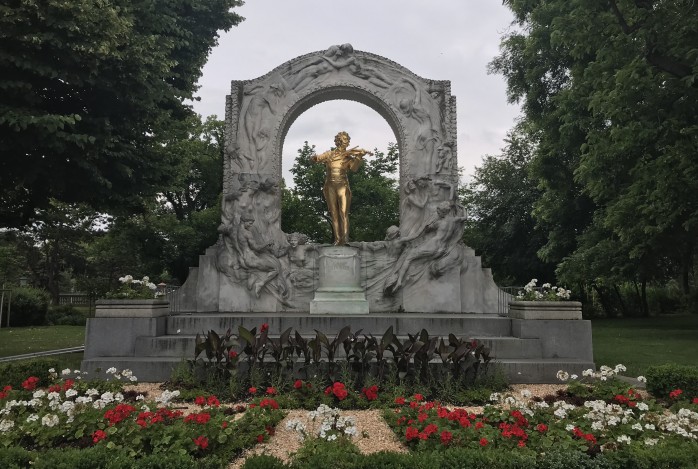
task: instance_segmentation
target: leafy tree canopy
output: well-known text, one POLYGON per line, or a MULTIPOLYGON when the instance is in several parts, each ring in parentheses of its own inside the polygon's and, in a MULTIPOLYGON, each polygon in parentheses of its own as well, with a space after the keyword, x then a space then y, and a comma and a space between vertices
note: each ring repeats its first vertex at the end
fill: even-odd
POLYGON ((216 45, 219 30, 227 30, 243 19, 230 10, 242 3, 238 0, 155 0, 144 2, 124 0, 9 0, 0 6, 0 154, 0 226, 18 226, 28 223, 36 208, 47 207, 51 198, 68 203, 85 202, 100 210, 134 209, 142 195, 150 195, 167 176, 157 152, 148 151, 164 122, 183 119, 192 112, 182 102, 193 97, 201 70, 212 47, 216 45))

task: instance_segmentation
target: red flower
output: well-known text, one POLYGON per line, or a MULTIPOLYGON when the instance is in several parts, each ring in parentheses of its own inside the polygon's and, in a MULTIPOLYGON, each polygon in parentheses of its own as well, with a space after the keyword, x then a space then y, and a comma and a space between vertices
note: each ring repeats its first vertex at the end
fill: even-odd
POLYGON ((26 390, 30 391, 34 390, 37 386, 40 380, 37 377, 31 376, 24 381, 21 386, 26 390))
POLYGON ((425 413, 421 413, 421 411, 418 415, 418 421, 421 423, 425 421, 428 417, 429 416, 425 413))
POLYGON ((192 422, 201 425, 203 425, 209 422, 211 418, 210 413, 193 413, 188 415, 184 418, 184 422, 187 423, 192 422))
POLYGON ((303 386, 303 382, 300 380, 296 380, 294 383, 294 388, 297 389, 301 389, 303 386))
POLYGON ((3 399, 4 399, 8 396, 10 391, 12 390, 12 386, 8 385, 6 385, 0 393, 0 400, 3 399))
POLYGON ((536 426, 536 430, 537 430, 541 433, 543 433, 547 431, 548 429, 547 425, 541 423, 536 426))
POLYGON ((476 421, 475 427, 476 429, 480 429, 484 427, 484 423, 482 421, 478 421, 477 423, 476 421))
POLYGON ((249 393, 252 394, 256 394, 257 390, 257 388, 255 387, 250 387, 248 390, 249 393))
POLYGON ((228 427, 228 423, 227 421, 223 421, 221 425, 222 429, 226 429, 228 427))
POLYGON ((126 404, 118 404, 114 409, 110 409, 105 412, 104 418, 108 420, 111 426, 112 426, 122 421, 130 416, 136 410, 133 406, 126 404))
POLYGON ((229 354, 229 358, 232 359, 234 359, 238 357, 238 353, 235 351, 234 350, 230 350, 229 354))
POLYGON ((405 403, 405 398, 403 397, 397 397, 394 402, 399 405, 404 405, 405 403))
POLYGON ((678 399, 679 397, 683 392, 681 389, 676 389, 671 392, 670 391, 669 397, 672 399, 678 399))
POLYGON ((434 433, 438 432, 438 427, 434 424, 430 424, 425 427, 424 432, 425 434, 430 435, 434 433))
POLYGON ((274 399, 266 398, 259 403, 260 408, 264 409, 268 407, 272 409, 279 409, 279 405, 278 404, 274 399))
POLYGON ((257 441, 258 443, 262 443, 264 441, 265 437, 263 434, 259 434, 257 437, 257 441))
POLYGON ((74 380, 70 379, 66 379, 63 386, 63 391, 66 391, 73 388, 74 382, 74 380))
POLYGON ((487 446, 489 442, 488 441, 486 438, 481 438, 479 441, 480 446, 484 446, 483 447, 487 446))
POLYGON ((518 447, 525 447, 526 445, 526 444, 525 440, 520 440, 518 443, 518 447))
POLYGON ((267 387, 266 392, 266 394, 271 395, 276 395, 277 393, 277 392, 276 388, 272 387, 267 387))
POLYGON ((206 398, 203 396, 197 396, 195 399, 195 404, 200 406, 204 406, 206 403, 206 398))
POLYGON ((416 393, 413 397, 414 400, 420 402, 424 400, 424 396, 422 394, 416 393))
POLYGON ((374 385, 368 388, 362 388, 362 392, 369 401, 377 400, 378 396, 378 386, 374 385))
POLYGON ((698 397, 694 397, 692 401, 693 404, 698 404, 698 397))
POLYGON ((92 435, 94 444, 97 444, 98 442, 107 438, 107 433, 102 430, 97 430, 92 435))
POLYGON ((450 444, 452 440, 452 433, 447 431, 442 431, 441 436, 440 434, 441 442, 442 444, 446 446, 450 444))
POLYGON ((405 436, 407 441, 411 441, 413 439, 417 438, 419 434, 418 430, 416 428, 409 426, 406 430, 405 436))
POLYGON ((193 442, 196 443, 194 444, 203 450, 207 448, 209 443, 208 438, 202 435, 196 438, 193 438, 193 442))
POLYGON ((262 333, 266 333, 268 331, 269 327, 269 325, 267 323, 263 323, 260 329, 261 334, 262 333))
POLYGON ((207 404, 212 407, 217 407, 220 405, 220 401, 218 400, 216 396, 212 395, 213 396, 209 396, 207 400, 207 404))
POLYGON ((340 401, 344 399, 348 396, 348 392, 347 392, 343 383, 339 382, 335 382, 332 386, 325 388, 325 395, 334 394, 340 401))

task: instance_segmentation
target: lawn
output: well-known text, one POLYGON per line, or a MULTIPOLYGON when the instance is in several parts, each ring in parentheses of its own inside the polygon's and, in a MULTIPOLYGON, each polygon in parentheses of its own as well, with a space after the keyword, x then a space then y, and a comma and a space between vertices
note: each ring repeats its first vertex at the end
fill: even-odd
POLYGON ((85 326, 36 326, 38 327, 4 328, 0 328, 0 357, 24 354, 28 353, 80 346, 84 344, 85 332, 85 326))
POLYGON ((698 366, 698 314, 689 316, 665 316, 650 318, 597 319, 592 320, 594 356, 596 366, 607 365, 612 366, 621 363, 627 367, 626 376, 644 375, 649 366, 670 363, 698 366))

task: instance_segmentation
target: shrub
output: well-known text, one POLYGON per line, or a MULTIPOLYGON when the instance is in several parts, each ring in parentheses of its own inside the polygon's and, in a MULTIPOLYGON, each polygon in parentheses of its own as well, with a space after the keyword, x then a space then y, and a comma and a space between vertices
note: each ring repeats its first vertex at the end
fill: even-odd
POLYGON ((61 305, 50 308, 46 317, 46 325, 53 325, 84 326, 86 323, 86 319, 85 315, 72 305, 61 305))
POLYGON ((657 397, 664 398, 669 398, 669 394, 676 389, 681 389, 684 393, 690 397, 698 396, 698 368, 686 365, 670 364, 649 367, 646 373, 647 383, 647 390, 657 397))
POLYGON ((0 448, 0 467, 7 469, 18 469, 28 467, 30 467, 31 462, 34 458, 35 454, 22 448, 16 447, 10 447, 6 448, 0 448))
POLYGON ((7 385, 13 386, 13 388, 19 388, 22 382, 32 375, 39 378, 38 386, 47 386, 51 383, 48 370, 51 368, 58 370, 60 368, 60 364, 58 360, 50 358, 40 358, 40 359, 12 362, 0 365, 0 387, 7 385))
POLYGON ((275 457, 267 455, 257 455, 251 457, 247 459, 241 469, 282 469, 286 467, 284 463, 279 459, 275 457))
POLYGON ((48 293, 41 289, 26 287, 13 289, 12 296, 10 323, 11 327, 18 327, 38 325, 42 325, 45 323, 50 301, 48 293))

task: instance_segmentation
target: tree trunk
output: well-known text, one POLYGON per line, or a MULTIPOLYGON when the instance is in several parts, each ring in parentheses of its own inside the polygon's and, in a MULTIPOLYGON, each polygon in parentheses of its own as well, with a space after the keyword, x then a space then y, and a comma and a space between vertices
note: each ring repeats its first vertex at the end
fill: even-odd
POLYGON ((649 317, 649 308, 647 300, 647 293, 646 289, 647 285, 647 280, 643 276, 641 286, 641 293, 642 309, 643 317, 649 317))
POLYGON ((619 301, 619 303, 621 307, 622 315, 625 317, 629 316, 628 315, 628 311, 617 284, 614 284, 613 289, 619 301))
POLYGON ((592 284, 592 288, 596 291, 599 297, 599 300, 605 313, 608 318, 616 317, 616 312, 612 305, 609 301, 607 297, 604 293, 602 288, 597 285, 592 284))

